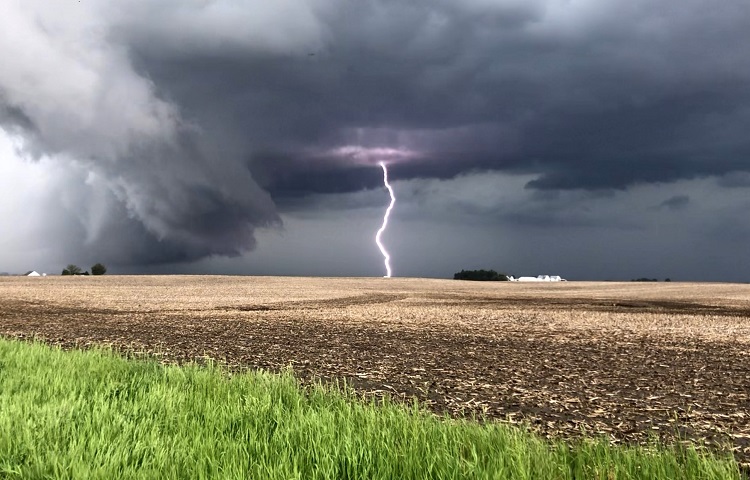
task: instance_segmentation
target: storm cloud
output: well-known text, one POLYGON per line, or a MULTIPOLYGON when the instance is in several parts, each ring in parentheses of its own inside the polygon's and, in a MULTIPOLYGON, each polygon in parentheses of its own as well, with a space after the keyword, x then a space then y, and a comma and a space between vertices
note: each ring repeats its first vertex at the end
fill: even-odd
MULTIPOLYGON (((87 252, 127 266, 191 261, 214 256, 235 256, 254 249, 258 229, 280 226, 285 213, 304 215, 305 209, 375 206, 379 200, 363 193, 382 185, 378 161, 388 161, 393 178, 416 189, 405 195, 418 203, 421 188, 433 182, 499 174, 522 180, 528 204, 510 212, 470 197, 458 205, 463 215, 511 225, 611 225, 615 220, 578 211, 578 201, 638 188, 715 178, 714 190, 744 188, 750 175, 750 57, 746 54, 750 33, 750 7, 745 0, 728 0, 715 5, 697 1, 438 0, 353 2, 342 0, 239 2, 231 0, 163 0, 54 2, 13 0, 0 6, 4 27, 0 35, 0 125, 20 158, 56 169, 59 179, 49 179, 48 188, 66 198, 33 212, 57 236, 60 253, 87 252), (338 207, 324 198, 342 198, 338 207)), ((700 199, 673 191, 643 210, 685 214, 700 199)))

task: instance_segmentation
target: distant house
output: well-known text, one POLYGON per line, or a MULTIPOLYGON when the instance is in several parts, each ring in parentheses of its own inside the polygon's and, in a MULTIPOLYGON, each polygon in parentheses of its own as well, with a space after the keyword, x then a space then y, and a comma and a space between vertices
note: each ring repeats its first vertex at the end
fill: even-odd
POLYGON ((30 271, 24 274, 25 276, 34 277, 38 277, 42 276, 41 274, 35 271, 30 271))

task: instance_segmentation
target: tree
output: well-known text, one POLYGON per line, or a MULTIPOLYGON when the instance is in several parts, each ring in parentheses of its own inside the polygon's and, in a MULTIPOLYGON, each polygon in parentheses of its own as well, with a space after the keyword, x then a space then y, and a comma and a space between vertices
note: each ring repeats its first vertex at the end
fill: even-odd
POLYGON ((490 281, 509 281, 507 275, 491 270, 485 270, 463 270, 460 272, 454 274, 454 279, 459 280, 490 281))
POLYGON ((70 264, 62 271, 62 275, 80 275, 82 272, 81 268, 76 265, 72 264, 70 264))
POLYGON ((91 267, 91 274, 94 275, 103 275, 107 272, 106 266, 100 263, 97 263, 91 267))

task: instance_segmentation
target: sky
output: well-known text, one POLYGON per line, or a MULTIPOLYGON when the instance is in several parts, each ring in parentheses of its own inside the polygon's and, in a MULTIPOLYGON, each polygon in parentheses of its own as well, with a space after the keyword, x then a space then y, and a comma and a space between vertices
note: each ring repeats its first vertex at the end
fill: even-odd
POLYGON ((131 0, 123 3, 104 0, 4 0, 0 5, 0 228, 0 272, 21 273, 32 269, 57 274, 68 264, 106 264, 110 273, 383 276, 386 270, 374 239, 389 199, 378 163, 386 162, 397 202, 382 241, 390 251, 393 276, 448 278, 461 269, 492 269, 514 275, 556 274, 572 280, 626 280, 643 277, 691 281, 750 281, 750 4, 745 0, 702 1, 694 0, 369 0, 131 0))

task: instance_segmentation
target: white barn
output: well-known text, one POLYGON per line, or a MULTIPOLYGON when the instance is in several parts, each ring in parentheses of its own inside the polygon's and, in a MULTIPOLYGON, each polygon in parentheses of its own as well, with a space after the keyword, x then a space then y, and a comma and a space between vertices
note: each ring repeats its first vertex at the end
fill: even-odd
POLYGON ((35 271, 31 271, 25 274, 27 275, 24 276, 34 277, 38 277, 42 276, 41 274, 35 271))
POLYGON ((539 275, 535 277, 523 276, 515 279, 515 281, 524 282, 555 282, 566 281, 566 280, 556 275, 551 276, 549 275, 539 275))

